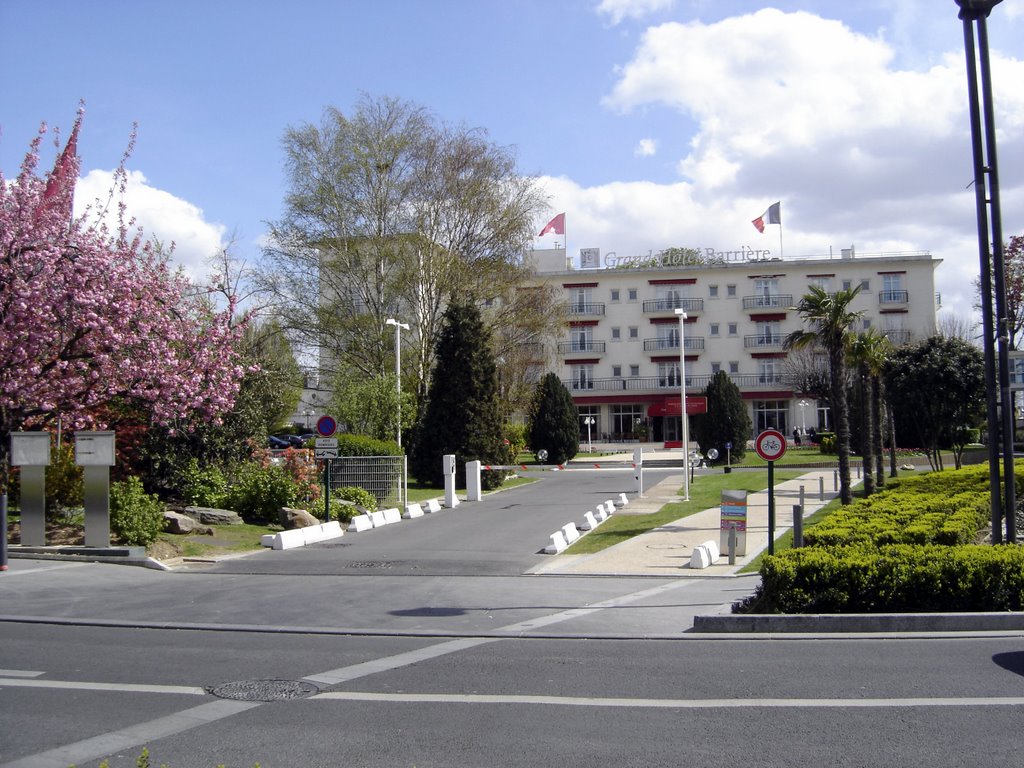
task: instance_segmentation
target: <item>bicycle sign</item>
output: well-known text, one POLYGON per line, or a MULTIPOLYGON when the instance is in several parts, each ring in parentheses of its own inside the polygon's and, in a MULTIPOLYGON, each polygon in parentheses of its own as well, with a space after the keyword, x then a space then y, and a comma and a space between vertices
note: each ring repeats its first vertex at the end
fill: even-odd
POLYGON ((787 445, 785 436, 780 432, 771 428, 760 433, 755 440, 755 452, 763 459, 770 462, 778 460, 785 454, 787 445))

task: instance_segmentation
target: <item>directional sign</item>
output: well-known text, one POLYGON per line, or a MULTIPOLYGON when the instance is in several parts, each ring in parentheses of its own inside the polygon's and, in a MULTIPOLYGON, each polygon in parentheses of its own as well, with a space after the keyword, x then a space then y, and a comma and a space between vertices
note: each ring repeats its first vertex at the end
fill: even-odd
POLYGON ((316 459, 338 459, 338 448, 314 448, 314 455, 316 459))
POLYGON ((763 459, 767 461, 775 461, 779 459, 785 454, 787 445, 785 437, 780 431, 769 429, 760 433, 755 440, 755 449, 758 455, 763 459))
POLYGON ((315 438, 315 448, 338 448, 338 438, 322 438, 315 438))
POLYGON ((332 416, 324 415, 317 420, 316 430, 317 428, 317 433, 323 437, 330 437, 335 434, 337 427, 337 422, 332 416))

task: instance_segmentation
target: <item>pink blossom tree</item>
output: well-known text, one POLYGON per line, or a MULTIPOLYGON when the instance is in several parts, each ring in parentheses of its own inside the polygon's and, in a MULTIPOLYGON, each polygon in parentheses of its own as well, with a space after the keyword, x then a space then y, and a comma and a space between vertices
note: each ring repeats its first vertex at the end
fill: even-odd
MULTIPOLYGON (((95 216, 72 217, 73 194, 79 166, 76 150, 82 115, 80 111, 69 139, 52 172, 43 179, 36 174, 45 124, 31 144, 16 179, 8 180, 0 172, 0 492, 6 489, 11 431, 51 426, 59 419, 67 428, 104 427, 109 404, 123 403, 155 423, 184 425, 201 420, 214 421, 232 406, 243 372, 236 346, 245 324, 233 322, 235 302, 220 312, 148 242, 125 216, 122 202, 119 229, 114 234, 95 216)), ((125 176, 123 160, 118 171, 122 182, 125 176)))

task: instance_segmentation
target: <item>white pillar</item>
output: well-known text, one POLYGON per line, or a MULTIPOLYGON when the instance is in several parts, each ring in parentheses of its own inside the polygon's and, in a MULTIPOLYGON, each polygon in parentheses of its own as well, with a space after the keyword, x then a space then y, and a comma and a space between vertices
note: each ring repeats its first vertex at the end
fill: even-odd
POLYGON ((478 459, 466 463, 467 501, 480 501, 482 497, 481 472, 481 463, 478 459))
POLYGON ((456 495, 455 471, 456 467, 456 457, 452 454, 443 455, 443 467, 445 490, 445 500, 444 504, 446 508, 455 508, 460 502, 456 495))

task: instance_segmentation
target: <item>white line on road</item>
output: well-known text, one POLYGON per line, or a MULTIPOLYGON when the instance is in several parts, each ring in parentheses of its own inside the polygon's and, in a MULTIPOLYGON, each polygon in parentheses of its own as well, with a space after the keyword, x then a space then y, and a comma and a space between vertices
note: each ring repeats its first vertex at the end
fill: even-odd
POLYGON ((162 693, 193 695, 208 695, 202 687, 163 685, 154 685, 119 683, 106 683, 79 681, 13 679, 9 678, 0 678, 0 686, 13 687, 67 689, 73 690, 111 691, 133 693, 162 693))
POLYGON ((993 697, 989 698, 969 697, 838 699, 655 699, 510 695, 384 693, 338 691, 319 694, 308 700, 334 700, 391 703, 518 704, 621 708, 699 709, 746 708, 894 708, 929 707, 1024 706, 1024 697, 993 697))
POLYGON ((0 677, 13 677, 24 678, 39 677, 45 673, 41 671, 22 670, 0 669, 0 677))

